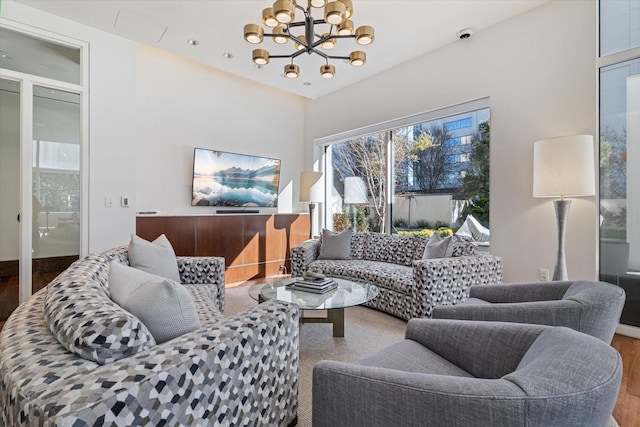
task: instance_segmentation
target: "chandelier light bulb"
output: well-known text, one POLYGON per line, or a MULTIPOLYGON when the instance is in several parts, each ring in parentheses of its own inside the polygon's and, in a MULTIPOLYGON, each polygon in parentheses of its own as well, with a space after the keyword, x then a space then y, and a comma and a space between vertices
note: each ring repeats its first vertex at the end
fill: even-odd
POLYGON ((345 4, 341 2, 336 0, 328 3, 325 7, 324 17, 326 22, 333 25, 338 25, 342 23, 346 16, 346 8, 345 4))
POLYGON ((273 39, 275 43, 280 44, 284 44, 288 42, 289 38, 287 37, 287 33, 284 27, 282 26, 278 26, 273 29, 273 33, 276 35, 273 39))
POLYGON ((253 62, 258 65, 265 65, 269 63, 269 53, 267 50, 263 49, 255 49, 252 54, 253 62))
POLYGON ((362 51, 352 51, 349 56, 349 60, 351 65, 357 67, 364 65, 366 61, 366 53, 362 51))
MULTIPOLYGON (((336 40, 334 39, 327 39, 322 43, 322 47, 329 50, 330 49, 332 49, 336 47, 336 40)), ((329 33, 324 33, 322 37, 324 38, 329 36, 329 33)))
POLYGON ((275 18, 278 22, 287 24, 293 21, 295 14, 295 3, 290 0, 276 0, 273 5, 273 10, 275 18))
POLYGON ((325 6, 326 0, 309 0, 309 3, 311 7, 317 8, 321 8, 325 6))
POLYGON ((275 16, 273 12, 273 8, 269 7, 263 10, 262 15, 262 20, 263 24, 269 27, 273 28, 279 25, 278 21, 275 18, 275 16))
POLYGON ((368 45, 372 43, 375 39, 374 30, 372 26, 363 25, 365 26, 358 27, 356 31, 356 42, 361 45, 368 45))
POLYGON ((292 78, 290 79, 297 78, 299 75, 299 68, 297 65, 293 64, 286 64, 284 68, 284 73, 287 78, 292 78))
POLYGON ((335 67, 332 65, 326 64, 321 66, 320 71, 322 78, 326 79, 330 79, 334 77, 335 75, 335 67))
POLYGON ((263 41, 264 33, 263 28, 256 24, 248 24, 244 26, 244 37, 247 42, 254 44, 258 44, 263 41))
POLYGON ((347 19, 342 22, 338 27, 338 35, 350 35, 354 34, 354 28, 353 21, 347 19))
POLYGON ((296 50, 300 51, 301 50, 306 49, 306 47, 303 43, 307 43, 306 42, 306 39, 304 35, 301 35, 296 38, 298 38, 302 43, 295 42, 295 46, 296 50))
POLYGON ((345 13, 345 17, 346 19, 350 18, 353 14, 353 5, 351 0, 337 0, 344 4, 346 9, 345 13))

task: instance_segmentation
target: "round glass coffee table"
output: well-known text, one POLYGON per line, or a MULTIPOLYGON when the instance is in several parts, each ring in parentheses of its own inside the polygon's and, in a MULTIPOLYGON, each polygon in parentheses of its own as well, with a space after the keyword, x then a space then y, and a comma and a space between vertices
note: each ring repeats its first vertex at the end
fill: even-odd
POLYGON ((249 296, 260 303, 269 300, 277 300, 297 304, 301 310, 327 310, 327 317, 301 317, 301 323, 331 323, 333 327, 333 337, 344 337, 344 308, 359 305, 369 301, 378 295, 378 288, 372 284, 359 282, 333 277, 332 279, 338 284, 337 288, 323 294, 287 289, 286 285, 295 282, 296 278, 290 278, 278 280, 268 283, 262 283, 251 286, 248 291, 249 296))

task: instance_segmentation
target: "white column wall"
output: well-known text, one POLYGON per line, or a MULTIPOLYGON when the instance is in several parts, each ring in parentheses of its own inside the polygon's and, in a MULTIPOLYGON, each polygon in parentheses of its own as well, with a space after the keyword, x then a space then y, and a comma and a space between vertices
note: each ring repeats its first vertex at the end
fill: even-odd
POLYGON ((640 76, 627 77, 627 240, 630 244, 629 249, 629 270, 640 271, 640 168, 636 165, 640 165, 640 76))
MULTIPOLYGON (((555 212, 551 200, 532 198, 532 165, 533 143, 539 139, 570 134, 596 134, 596 2, 557 0, 483 31, 477 31, 469 40, 456 40, 450 45, 320 99, 306 101, 305 127, 306 155, 310 156, 314 139, 417 113, 489 96, 491 108, 491 252, 503 257, 505 282, 537 280, 539 268, 553 270, 557 245, 555 212)), ((596 247, 597 205, 594 197, 574 199, 569 217, 566 240, 567 262, 570 279, 594 279, 596 275, 596 247)), ((458 29, 451 28, 453 40, 458 29)), ((368 58, 381 61, 385 58, 368 58)))

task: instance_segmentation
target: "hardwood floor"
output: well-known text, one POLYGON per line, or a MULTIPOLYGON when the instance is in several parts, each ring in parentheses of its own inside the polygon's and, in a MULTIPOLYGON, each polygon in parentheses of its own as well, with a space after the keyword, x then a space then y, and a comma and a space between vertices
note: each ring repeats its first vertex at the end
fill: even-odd
POLYGON ((621 427, 631 427, 640 425, 640 340, 617 334, 616 334, 612 342, 612 346, 618 350, 623 360, 623 375, 622 382, 616 405, 614 409, 613 415, 615 419, 621 427))
MULTIPOLYGON (((620 427, 632 427, 640 425, 640 340, 616 334, 611 345, 618 350, 623 360, 623 375, 621 387, 613 414, 620 427)), ((0 330, 1 330, 10 312, 17 307, 17 280, 5 277, 0 279, 0 312, 2 316, 0 320, 0 330)), ((34 274, 34 289, 38 290, 54 279, 57 273, 45 273, 41 274, 34 274)), ((240 282, 228 285, 230 287, 246 285, 249 282, 240 282)))

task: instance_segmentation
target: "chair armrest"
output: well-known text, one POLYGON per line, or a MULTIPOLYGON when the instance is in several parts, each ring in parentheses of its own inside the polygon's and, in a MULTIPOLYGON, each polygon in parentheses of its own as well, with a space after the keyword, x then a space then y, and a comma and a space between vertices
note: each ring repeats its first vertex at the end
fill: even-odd
POLYGON ((209 284, 213 285, 213 300, 217 301, 220 312, 224 314, 225 302, 225 259, 222 257, 195 257, 177 256, 177 260, 181 283, 186 284, 209 284))
POLYGON ((476 285, 502 282, 503 273, 502 258, 497 256, 484 254, 456 257, 413 261, 413 279, 414 283, 413 296, 416 303, 413 317, 430 317, 434 307, 438 305, 454 305, 468 297, 470 286, 476 285))
POLYGON ((94 425, 100 422, 100 415, 110 408, 119 408, 117 417, 107 418, 112 425, 129 425, 134 417, 146 414, 145 422, 151 425, 160 425, 168 417, 172 417, 171 423, 186 425, 202 425, 218 423, 222 425, 285 425, 295 418, 297 407, 299 352, 299 314, 297 306, 276 301, 269 301, 236 315, 222 319, 216 325, 205 327, 111 364, 99 366, 91 372, 89 381, 86 373, 68 378, 58 389, 48 417, 54 425, 74 425, 74 420, 82 420, 84 425, 94 425))
POLYGON ((514 303, 536 301, 559 300, 563 297, 567 290, 574 282, 531 282, 527 283, 493 284, 486 286, 471 286, 469 297, 477 298, 494 303, 514 303))
POLYGON ((423 374, 331 361, 320 361, 314 366, 312 388, 313 412, 313 427, 358 427, 362 426, 373 427, 401 426, 414 427, 429 425, 436 426, 461 426, 484 425, 477 420, 492 420, 499 426, 521 426, 524 411, 519 398, 525 394, 514 384, 505 380, 491 380, 423 374), (517 422, 505 417, 513 416, 517 422))
POLYGON ((319 252, 320 244, 320 240, 309 239, 296 246, 291 249, 291 273, 292 277, 298 277, 303 275, 307 271, 309 264, 317 259, 319 252))
POLYGON ((470 304, 460 304, 453 306, 439 306, 433 310, 433 319, 452 319, 486 321, 512 322, 556 326, 563 326, 578 330, 582 330, 581 319, 582 305, 576 301, 566 300, 554 300, 550 301, 538 301, 518 303, 470 304))

